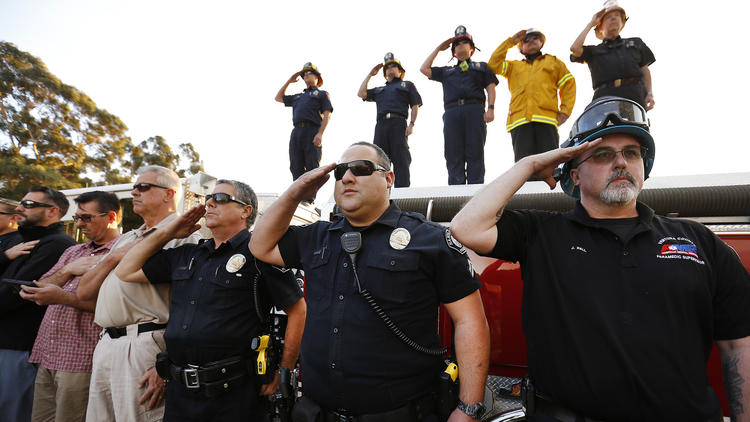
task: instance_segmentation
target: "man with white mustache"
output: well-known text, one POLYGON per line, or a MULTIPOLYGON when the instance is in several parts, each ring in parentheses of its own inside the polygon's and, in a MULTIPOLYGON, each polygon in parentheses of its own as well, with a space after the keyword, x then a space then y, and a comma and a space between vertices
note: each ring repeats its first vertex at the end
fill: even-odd
POLYGON ((732 420, 750 421, 750 313, 750 277, 736 253, 701 223, 658 216, 650 208, 636 200, 654 164, 655 147, 644 108, 632 100, 616 97, 603 97, 590 104, 574 124, 569 139, 558 149, 526 157, 478 193, 453 219, 450 230, 461 243, 481 254, 521 264, 523 284, 522 322, 528 348, 529 379, 536 390, 528 390, 526 408, 530 421, 604 420, 609 421, 722 421, 721 404, 709 385, 705 366, 714 340, 720 349, 725 383, 732 420), (564 192, 580 200, 570 212, 503 209, 513 195, 532 175, 554 187, 559 179, 564 192))

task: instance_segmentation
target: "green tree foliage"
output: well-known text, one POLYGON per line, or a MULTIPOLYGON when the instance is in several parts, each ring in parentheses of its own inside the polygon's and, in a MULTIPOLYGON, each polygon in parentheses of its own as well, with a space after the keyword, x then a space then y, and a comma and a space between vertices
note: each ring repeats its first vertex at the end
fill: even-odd
POLYGON ((191 144, 182 144, 175 154, 161 136, 154 136, 135 146, 125 134, 128 128, 118 117, 98 107, 91 98, 74 87, 63 83, 49 71, 41 60, 9 43, 0 40, 0 196, 21 197, 31 185, 40 184, 60 189, 129 182, 138 167, 148 164, 158 164, 173 169, 183 176, 203 170, 199 156, 191 144), (187 165, 180 169, 181 158, 187 165))

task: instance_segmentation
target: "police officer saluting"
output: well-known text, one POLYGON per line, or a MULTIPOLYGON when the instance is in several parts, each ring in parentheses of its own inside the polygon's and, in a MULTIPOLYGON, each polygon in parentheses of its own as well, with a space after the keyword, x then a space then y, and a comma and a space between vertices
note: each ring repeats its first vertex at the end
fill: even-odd
POLYGON ((377 108, 377 121, 375 129, 374 143, 383 149, 393 162, 395 177, 395 187, 410 187, 410 175, 409 168, 411 160, 408 144, 408 137, 413 131, 419 107, 423 104, 420 96, 413 82, 403 80, 405 71, 399 60, 395 59, 393 53, 389 52, 384 56, 384 63, 376 65, 368 74, 359 88, 358 96, 365 101, 375 101, 377 108), (386 81, 386 85, 372 89, 366 89, 371 76, 376 76, 381 67, 386 81), (408 112, 411 108, 411 117, 407 126, 408 112))
POLYGON ((269 208, 258 223, 249 248, 258 258, 276 265, 301 266, 305 271, 309 308, 301 354, 305 395, 321 406, 326 421, 435 421, 435 392, 439 374, 444 368, 437 327, 438 304, 443 302, 455 326, 455 345, 459 368, 461 405, 451 413, 451 421, 480 419, 489 356, 489 333, 478 289, 480 284, 462 246, 453 240, 446 228, 426 220, 420 214, 403 212, 388 199, 394 177, 387 154, 369 141, 352 144, 343 154, 339 164, 330 164, 308 172, 295 182, 269 208), (320 221, 306 226, 288 226, 298 202, 316 192, 328 180, 331 170, 335 178, 334 197, 343 214, 331 222, 320 221), (388 325, 383 314, 393 323, 388 325))
POLYGON ((281 366, 291 368, 296 363, 307 308, 292 273, 256 261, 247 248, 251 234, 248 229, 257 214, 257 198, 251 188, 244 183, 228 180, 219 180, 212 194, 206 196, 206 204, 195 207, 166 226, 156 230, 128 252, 115 270, 121 280, 129 282, 152 282, 164 280, 171 283, 170 321, 165 334, 168 357, 167 370, 172 380, 167 384, 165 420, 189 421, 261 421, 267 419, 257 395, 274 393, 279 381, 278 373, 273 383, 259 386, 254 372, 255 360, 251 353, 251 339, 262 331, 261 317, 270 311, 263 303, 262 296, 287 313, 288 321, 281 366), (205 214, 206 225, 214 237, 199 243, 163 250, 162 246, 172 239, 186 237, 200 227, 197 223, 205 214))
POLYGON ((480 184, 484 182, 485 167, 484 162, 484 147, 486 139, 486 124, 494 120, 495 87, 499 81, 485 62, 475 62, 470 59, 475 50, 473 39, 464 26, 458 26, 455 31, 455 36, 441 43, 427 58, 420 69, 428 78, 442 83, 445 112, 443 116, 444 124, 444 152, 448 174, 448 184, 480 184), (453 56, 459 61, 455 66, 439 67, 431 67, 439 51, 446 50, 450 45, 453 56), (486 112, 484 107, 486 99, 488 104, 486 112))
MULTIPOLYGON (((307 61, 299 72, 295 72, 284 84, 276 95, 275 100, 293 109, 293 120, 294 128, 291 134, 289 147, 290 169, 294 181, 304 173, 319 166, 322 153, 322 138, 329 121, 333 109, 327 92, 318 88, 324 83, 321 75, 316 66, 307 61), (301 93, 290 95, 285 94, 288 85, 297 81, 301 75, 307 87, 301 93)), ((307 202, 313 202, 314 198, 307 198, 307 202)))

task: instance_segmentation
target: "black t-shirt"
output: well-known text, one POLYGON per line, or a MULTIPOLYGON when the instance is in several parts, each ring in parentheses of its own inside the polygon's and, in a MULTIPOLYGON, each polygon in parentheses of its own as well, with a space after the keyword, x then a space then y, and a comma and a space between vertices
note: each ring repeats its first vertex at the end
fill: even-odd
MULTIPOLYGON (((302 294, 291 272, 255 260, 248 250, 249 232, 244 230, 214 250, 213 238, 198 244, 186 244, 176 248, 161 250, 147 260, 143 268, 145 276, 154 283, 167 282, 171 284, 170 317, 165 334, 165 340, 170 359, 179 365, 192 364, 200 365, 236 356, 245 356, 251 353, 250 344, 252 337, 258 334, 262 327, 256 311, 253 289, 254 280, 258 277, 260 294, 264 296, 263 302, 268 300, 279 309, 285 309, 298 301, 302 294)), ((260 315, 266 315, 270 309, 265 306, 260 315)))
POLYGON ((592 80, 592 86, 595 90, 594 98, 611 95, 629 98, 644 105, 644 100, 647 93, 644 84, 623 85, 619 87, 610 86, 596 89, 600 85, 619 79, 632 78, 643 78, 642 67, 650 65, 655 62, 655 57, 647 45, 639 38, 624 38, 618 37, 612 40, 606 39, 600 44, 593 46, 584 46, 580 57, 570 56, 571 61, 588 64, 592 80))
MULTIPOLYGON (((307 318, 301 349, 301 359, 306 394, 327 409, 345 408, 357 414, 376 413, 394 409, 423 394, 434 389, 443 364, 442 359, 415 351, 399 340, 373 311, 358 292, 349 256, 342 251, 340 239, 344 232, 357 231, 343 217, 333 222, 319 222, 306 226, 291 226, 278 245, 286 266, 304 269, 306 278, 307 318)), ((447 228, 425 220, 420 214, 403 212, 392 204, 375 223, 361 230, 363 244, 356 260, 359 280, 400 329, 413 340, 424 347, 437 348, 441 346, 437 328, 438 304, 453 302, 468 296, 481 286, 462 247, 452 239, 447 228)))
POLYGON ((735 252, 701 223, 657 217, 646 205, 638 204, 639 222, 630 239, 624 240, 608 228, 608 222, 590 218, 579 202, 569 213, 506 210, 498 223, 498 241, 490 256, 520 262, 523 282, 522 323, 527 341, 529 372, 539 391, 563 405, 593 418, 611 421, 706 421, 719 410, 719 400, 710 391, 706 371, 706 363, 714 341, 741 338, 750 335, 750 277, 735 252))

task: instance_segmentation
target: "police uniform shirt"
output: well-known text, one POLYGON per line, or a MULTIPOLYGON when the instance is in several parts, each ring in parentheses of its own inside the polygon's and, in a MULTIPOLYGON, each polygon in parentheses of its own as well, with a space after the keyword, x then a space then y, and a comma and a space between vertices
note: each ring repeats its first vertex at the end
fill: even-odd
POLYGON ((653 420, 676 421, 707 421, 719 410, 719 402, 708 386, 706 364, 714 341, 742 338, 750 334, 750 277, 734 251, 701 223, 657 217, 645 204, 637 204, 638 220, 626 239, 610 231, 605 221, 592 219, 578 201, 573 211, 565 213, 524 210, 519 211, 505 210, 498 224, 498 241, 490 256, 520 262, 523 281, 522 323, 527 342, 529 371, 537 390, 557 402, 595 419, 632 421, 653 420))
MULTIPOLYGON (((436 388, 438 375, 443 368, 442 358, 430 356, 413 350, 394 335, 366 303, 356 288, 350 257, 342 251, 340 240, 343 233, 354 231, 346 219, 342 217, 332 222, 318 222, 305 226, 291 226, 278 244, 286 266, 304 268, 306 279, 307 319, 301 347, 301 354, 305 393, 324 408, 331 409, 345 408, 357 414, 377 413, 395 409, 436 388)), ((415 342, 425 347, 440 348, 440 340, 437 330, 438 305, 463 299, 482 285, 474 273, 463 247, 452 239, 446 228, 426 220, 420 214, 403 212, 392 202, 389 207, 374 224, 362 229, 362 245, 357 258, 357 269, 362 288, 368 290, 399 328, 415 342)))
POLYGON ((308 122, 316 125, 320 125, 322 121, 321 114, 325 111, 334 111, 327 92, 318 88, 313 86, 305 89, 300 93, 292 95, 287 95, 283 96, 283 101, 285 106, 293 108, 293 124, 304 122, 308 122))
POLYGON ((570 56, 571 61, 588 64, 592 79, 592 85, 594 89, 602 84, 623 78, 643 78, 642 67, 650 65, 656 61, 652 52, 640 38, 624 38, 618 37, 614 39, 605 39, 601 44, 593 46, 583 46, 583 51, 580 57, 570 56))
POLYGON ((440 67, 431 67, 432 76, 431 79, 443 83, 443 95, 444 103, 451 103, 461 99, 473 99, 485 101, 485 88, 491 84, 498 84, 498 80, 496 76, 489 68, 485 62, 474 62, 467 58, 468 70, 462 71, 460 63, 454 66, 440 67))
POLYGON ((250 343, 253 336, 258 334, 262 327, 257 315, 252 290, 253 282, 260 270, 259 284, 267 305, 260 311, 264 314, 269 312, 271 301, 278 309, 285 309, 301 299, 301 292, 291 272, 274 267, 254 260, 247 246, 251 235, 247 230, 243 230, 215 250, 213 239, 204 240, 199 244, 189 244, 173 249, 162 250, 147 260, 142 270, 149 280, 157 280, 171 283, 170 319, 164 336, 170 360, 178 364, 202 364, 237 356, 246 356, 251 352, 250 343))
POLYGON ((364 101, 376 101, 377 115, 380 116, 387 113, 397 113, 406 117, 410 108, 414 106, 422 106, 422 99, 415 86, 411 81, 404 81, 399 78, 394 78, 383 86, 367 90, 367 95, 364 101))

